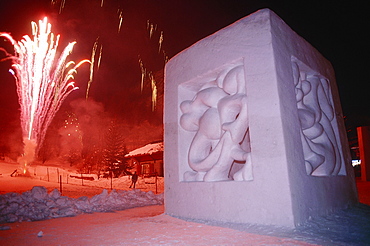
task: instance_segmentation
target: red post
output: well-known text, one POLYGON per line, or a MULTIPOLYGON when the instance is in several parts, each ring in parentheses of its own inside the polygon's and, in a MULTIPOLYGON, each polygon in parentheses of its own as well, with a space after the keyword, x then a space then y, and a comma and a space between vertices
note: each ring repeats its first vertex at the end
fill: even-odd
POLYGON ((369 154, 370 146, 370 126, 363 126, 361 127, 357 127, 358 140, 359 146, 360 155, 361 163, 361 180, 364 181, 370 181, 370 152, 369 154))

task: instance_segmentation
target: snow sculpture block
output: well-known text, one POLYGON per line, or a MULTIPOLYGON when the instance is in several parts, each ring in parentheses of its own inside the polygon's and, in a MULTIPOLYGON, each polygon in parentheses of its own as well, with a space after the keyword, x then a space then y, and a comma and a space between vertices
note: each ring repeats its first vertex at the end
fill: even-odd
POLYGON ((198 42, 171 59, 166 65, 165 78, 165 150, 164 154, 165 168, 165 213, 182 218, 242 223, 252 223, 293 227, 312 216, 316 216, 357 203, 357 193, 333 69, 330 63, 314 48, 290 29, 278 16, 266 8, 246 17, 198 42))
POLYGON ((345 166, 343 160, 343 155, 341 152, 341 146, 338 125, 335 116, 335 110, 330 88, 330 84, 327 78, 307 67, 303 64, 293 57, 292 60, 293 72, 293 76, 296 94, 299 121, 301 128, 301 134, 302 146, 307 174, 317 176, 344 175, 346 174, 345 166))

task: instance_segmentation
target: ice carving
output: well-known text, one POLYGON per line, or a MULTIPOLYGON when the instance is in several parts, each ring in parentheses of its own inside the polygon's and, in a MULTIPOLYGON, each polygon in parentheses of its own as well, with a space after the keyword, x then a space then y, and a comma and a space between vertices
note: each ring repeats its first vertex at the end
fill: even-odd
POLYGON ((301 137, 305 161, 306 171, 308 175, 319 176, 328 176, 341 174, 342 164, 342 157, 340 153, 339 141, 336 136, 336 122, 335 113, 332 100, 329 81, 320 75, 301 66, 298 62, 293 62, 293 72, 295 87, 298 110, 298 114, 301 126, 301 137))
POLYGON ((188 163, 192 171, 185 172, 184 177, 184 181, 214 181, 233 180, 240 181, 253 179, 251 157, 250 152, 249 129, 246 90, 243 65, 235 65, 225 69, 218 74, 217 78, 204 84, 195 95, 194 100, 185 100, 180 105, 181 112, 180 123, 181 127, 187 131, 195 132, 188 154, 188 163))

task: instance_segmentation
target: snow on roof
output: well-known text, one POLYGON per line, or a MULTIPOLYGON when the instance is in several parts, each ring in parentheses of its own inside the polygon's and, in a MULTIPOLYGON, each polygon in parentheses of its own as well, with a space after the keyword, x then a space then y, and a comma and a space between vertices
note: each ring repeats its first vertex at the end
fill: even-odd
POLYGON ((126 155, 126 157, 130 157, 142 155, 151 155, 154 153, 159 152, 163 152, 163 142, 156 142, 158 143, 154 143, 148 144, 140 148, 134 150, 130 152, 126 155))

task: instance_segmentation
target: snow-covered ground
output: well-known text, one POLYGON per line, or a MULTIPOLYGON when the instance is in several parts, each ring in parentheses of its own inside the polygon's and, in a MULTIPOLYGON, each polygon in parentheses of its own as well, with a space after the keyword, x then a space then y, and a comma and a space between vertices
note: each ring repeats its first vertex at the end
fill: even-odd
MULTIPOLYGON (((56 188, 60 190, 60 185, 59 180, 62 179, 62 188, 61 193, 66 196, 76 198, 83 196, 91 197, 102 192, 102 189, 131 190, 129 187, 131 183, 130 176, 125 176, 118 178, 111 179, 109 178, 103 178, 97 179, 97 175, 91 175, 83 174, 81 180, 81 175, 76 172, 75 170, 56 163, 43 165, 32 165, 28 167, 30 177, 19 176, 13 177, 10 176, 16 168, 21 174, 21 169, 17 163, 12 163, 0 162, 0 194, 4 194, 8 192, 17 192, 21 193, 30 189, 34 186, 45 186, 49 192, 56 188), (94 180, 85 180, 89 177, 94 178, 94 180)), ((135 188, 144 191, 151 191, 157 194, 163 193, 164 186, 163 177, 140 178, 140 176, 135 188)))
POLYGON ((163 193, 157 195, 158 191, 163 191, 163 177, 158 177, 142 178, 138 180, 135 189, 130 189, 131 181, 129 176, 118 178, 103 178, 98 179, 97 175, 87 174, 77 174, 74 169, 66 168, 61 165, 54 164, 53 166, 37 165, 29 166, 25 176, 22 172, 22 168, 17 168, 19 164, 11 163, 3 163, 0 167, 1 174, 0 185, 1 189, 0 193, 0 223, 12 222, 33 221, 55 218, 75 216, 84 213, 114 211, 143 206, 163 204, 163 193))
MULTIPOLYGON (((310 220, 302 226, 293 230, 284 228, 205 221, 186 221, 171 217, 165 214, 163 205, 148 206, 103 213, 90 211, 94 213, 80 213, 76 216, 51 219, 39 221, 6 223, 0 224, 0 245, 146 245, 307 245, 370 245, 370 206, 363 204, 325 217, 310 220)), ((146 201, 146 194, 150 191, 151 200, 160 198, 163 191, 163 179, 157 179, 157 196, 153 180, 140 179, 135 191, 129 188, 130 180, 126 177, 114 180, 112 184, 117 191, 110 191, 111 184, 109 179, 94 181, 83 180, 84 186, 80 179, 68 178, 68 185, 66 179, 67 175, 74 172, 61 167, 45 166, 37 166, 35 173, 30 172, 34 178, 24 177, 10 177, 11 173, 15 170, 16 164, 0 163, 0 194, 16 191, 20 193, 27 191, 23 196, 41 198, 49 191, 48 198, 59 195, 51 191, 60 188, 57 177, 62 175, 62 195, 77 199, 82 196, 88 196, 84 199, 96 205, 99 198, 107 197, 112 194, 115 202, 119 201, 118 194, 129 194, 135 198, 144 198, 140 201, 146 201), (34 185, 46 187, 47 192, 42 188, 31 189, 34 185), (47 179, 47 172, 49 172, 49 183, 47 179), (105 187, 106 191, 102 193, 105 187)), ((360 202, 370 204, 370 182, 358 182, 360 202)), ((138 206, 146 205, 138 202, 138 206)))

